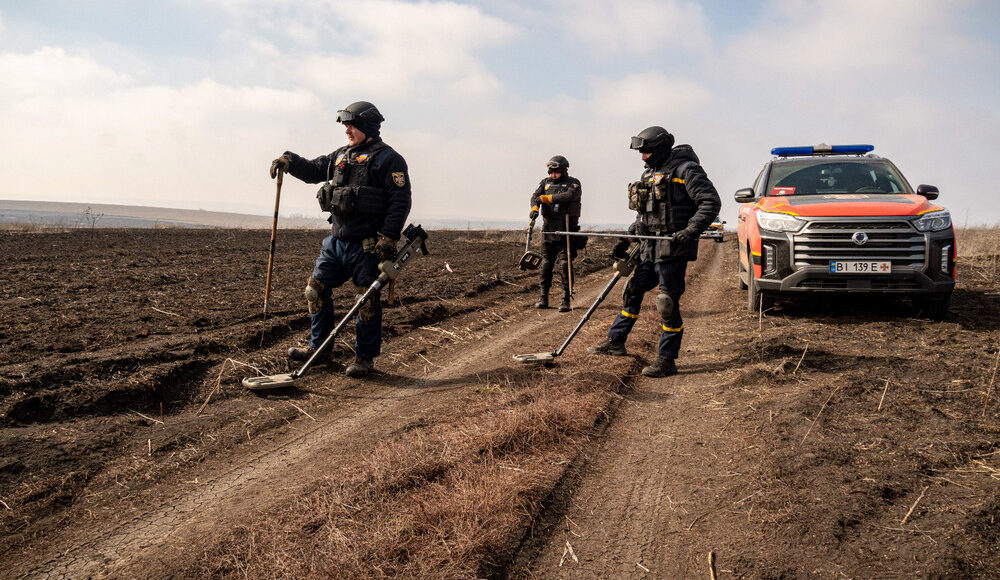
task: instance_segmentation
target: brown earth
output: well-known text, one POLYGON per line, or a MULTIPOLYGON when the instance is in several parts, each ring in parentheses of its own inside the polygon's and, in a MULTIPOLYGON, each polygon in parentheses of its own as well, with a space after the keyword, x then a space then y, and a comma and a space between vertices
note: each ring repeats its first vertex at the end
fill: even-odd
MULTIPOLYGON (((1000 572, 998 401, 995 382, 1000 340, 1000 288, 997 252, 965 256, 951 314, 943 323, 917 318, 910 304, 897 300, 789 301, 762 315, 746 312, 744 294, 736 289, 734 245, 702 241, 702 258, 690 267, 688 291, 682 302, 687 329, 679 376, 651 381, 636 373, 656 344, 655 311, 647 307, 628 344, 633 356, 615 359, 584 354, 584 347, 600 340, 620 301, 616 289, 554 367, 516 366, 510 354, 556 348, 607 280, 604 240, 591 244, 578 262, 577 310, 569 314, 533 310, 535 275, 513 268, 523 248, 517 234, 498 232, 431 232, 430 255, 409 266, 384 319, 386 342, 373 379, 354 381, 330 368, 316 368, 289 390, 259 396, 239 386, 242 376, 288 371, 282 352, 308 331, 300 294, 322 235, 314 231, 281 232, 269 317, 260 316, 268 233, 236 230, 95 230, 58 233, 0 233, 6 255, 0 295, 0 553, 5 577, 129 577, 244 576, 252 563, 276 577, 318 575, 319 566, 280 569, 233 549, 248 530, 328 481, 344 480, 389 440, 423 435, 477 412, 471 400, 552 380, 596 387, 603 412, 553 460, 532 466, 510 463, 511 474, 537 470, 529 498, 496 549, 440 577, 706 577, 712 551, 719 577, 996 577, 1000 572)), ((337 345, 337 360, 349 361, 350 332, 337 345)), ((376 562, 358 575, 380 577, 389 564, 376 562)), ((343 305, 355 292, 343 287, 335 299, 343 305)), ((281 551, 274 543, 253 553, 281 551)))

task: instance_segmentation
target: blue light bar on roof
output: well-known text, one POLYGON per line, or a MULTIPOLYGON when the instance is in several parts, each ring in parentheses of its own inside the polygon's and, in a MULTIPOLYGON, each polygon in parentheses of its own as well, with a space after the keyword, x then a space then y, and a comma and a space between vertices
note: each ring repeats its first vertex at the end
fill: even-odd
POLYGON ((822 144, 815 146, 787 147, 779 147, 771 150, 771 154, 777 156, 801 156, 824 155, 837 155, 864 154, 873 151, 874 146, 865 144, 845 145, 836 145, 832 146, 822 144))

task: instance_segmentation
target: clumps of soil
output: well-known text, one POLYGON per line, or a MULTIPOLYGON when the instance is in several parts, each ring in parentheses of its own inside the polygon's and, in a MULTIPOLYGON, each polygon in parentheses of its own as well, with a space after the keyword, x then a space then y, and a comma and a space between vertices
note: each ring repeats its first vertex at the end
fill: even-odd
MULTIPOLYGON (((728 330, 746 340, 728 343, 738 346, 735 359, 743 364, 719 390, 749 394, 745 424, 728 428, 747 449, 740 470, 749 484, 735 488, 729 501, 742 507, 734 517, 750 522, 755 533, 724 550, 738 556, 731 569, 738 577, 798 577, 802 570, 835 577, 842 570, 867 578, 909 574, 897 564, 910 561, 928 577, 991 577, 1000 567, 994 521, 1000 484, 993 474, 1000 472, 1000 396, 989 392, 996 361, 1000 308, 984 310, 1000 283, 994 283, 956 291, 950 316, 942 323, 915 318, 905 304, 883 302, 856 309, 847 304, 800 302, 782 306, 764 315, 742 314, 728 330), (752 494, 752 510, 740 503, 752 494)), ((980 266, 963 262, 962 276, 980 280, 980 266)))

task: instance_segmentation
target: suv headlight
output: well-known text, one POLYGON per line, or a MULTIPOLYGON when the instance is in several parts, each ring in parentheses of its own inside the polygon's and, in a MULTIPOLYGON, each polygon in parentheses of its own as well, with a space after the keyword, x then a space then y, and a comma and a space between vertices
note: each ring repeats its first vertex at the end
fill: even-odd
POLYGON ((760 211, 757 214, 757 223, 761 229, 778 232, 798 232, 806 222, 793 216, 785 214, 760 211))
POLYGON ((949 210, 940 210, 925 214, 913 222, 914 227, 920 232, 935 231, 940 231, 949 228, 952 224, 949 210))

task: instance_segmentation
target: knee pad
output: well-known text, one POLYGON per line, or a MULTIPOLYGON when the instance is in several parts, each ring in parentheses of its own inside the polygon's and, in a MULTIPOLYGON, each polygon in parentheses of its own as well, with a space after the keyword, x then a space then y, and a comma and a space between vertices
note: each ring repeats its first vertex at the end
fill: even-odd
POLYGON ((325 284, 311 277, 310 277, 307 283, 304 293, 307 303, 308 310, 310 314, 316 314, 321 308, 325 304, 326 300, 322 295, 327 288, 325 284))
POLYGON ((674 301, 667 293, 659 293, 656 299, 656 307, 661 316, 662 321, 666 325, 671 318, 674 312, 674 301))
MULTIPOLYGON (((370 299, 361 306, 358 312, 358 316, 362 322, 370 322, 375 316, 380 298, 380 293, 376 292, 370 299)), ((359 300, 362 295, 360 294, 354 299, 359 300)))

